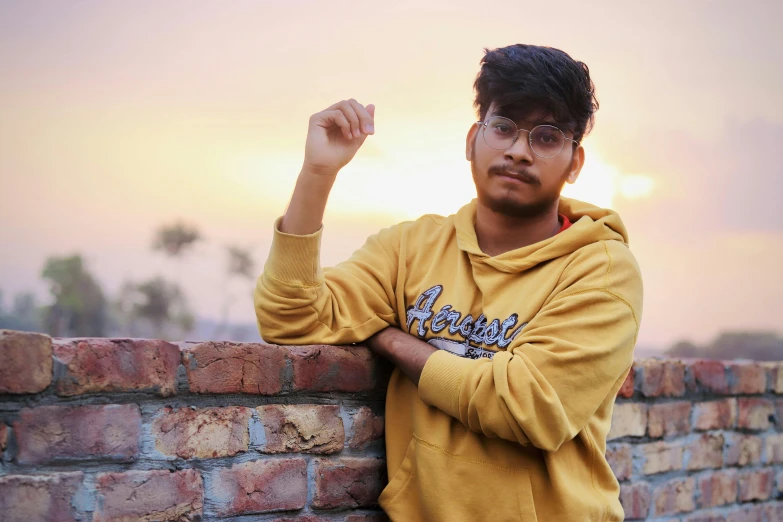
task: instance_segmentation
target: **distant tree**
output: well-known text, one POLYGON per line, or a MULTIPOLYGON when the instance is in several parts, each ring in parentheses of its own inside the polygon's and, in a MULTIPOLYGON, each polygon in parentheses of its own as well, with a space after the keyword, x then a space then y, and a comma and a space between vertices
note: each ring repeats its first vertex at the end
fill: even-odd
POLYGON ((188 306, 187 300, 178 285, 167 281, 160 276, 149 280, 138 283, 126 282, 122 287, 116 306, 125 319, 126 324, 132 335, 136 335, 145 323, 151 327, 150 334, 156 338, 166 339, 175 333, 171 330, 186 333, 192 330, 194 325, 194 317, 188 306))
POLYGON ((188 225, 180 221, 173 224, 160 227, 155 234, 152 245, 153 250, 162 250, 168 257, 179 259, 199 241, 203 239, 199 230, 194 226, 188 225))
POLYGON ((11 309, 7 311, 5 310, 3 294, 0 290, 0 328, 23 331, 38 332, 43 331, 41 319, 42 312, 33 293, 27 292, 20 293, 15 295, 11 309))
POLYGON ((44 328, 51 336, 105 336, 107 322, 107 301, 103 291, 97 281, 89 272, 80 254, 67 257, 51 257, 47 259, 41 276, 48 281, 53 302, 44 310, 44 328))
POLYGON ((666 351, 666 355, 673 357, 689 357, 728 360, 737 359, 746 359, 764 361, 783 361, 783 337, 771 332, 725 332, 720 334, 710 343, 704 346, 698 346, 686 341, 680 341, 666 351))
POLYGON ((231 307, 236 303, 237 297, 231 294, 229 285, 231 280, 238 277, 241 280, 247 280, 251 281, 255 279, 255 263, 253 259, 251 249, 234 245, 225 245, 225 251, 227 256, 226 275, 226 279, 224 285, 225 294, 221 308, 221 318, 212 336, 216 340, 223 336, 228 327, 231 307))

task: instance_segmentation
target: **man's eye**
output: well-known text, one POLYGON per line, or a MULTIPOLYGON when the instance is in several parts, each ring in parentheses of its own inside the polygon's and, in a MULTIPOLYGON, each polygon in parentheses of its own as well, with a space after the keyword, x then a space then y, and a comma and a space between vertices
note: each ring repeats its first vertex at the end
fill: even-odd
POLYGON ((501 124, 493 127, 496 132, 503 134, 510 134, 513 132, 512 131, 511 127, 506 125, 501 124))

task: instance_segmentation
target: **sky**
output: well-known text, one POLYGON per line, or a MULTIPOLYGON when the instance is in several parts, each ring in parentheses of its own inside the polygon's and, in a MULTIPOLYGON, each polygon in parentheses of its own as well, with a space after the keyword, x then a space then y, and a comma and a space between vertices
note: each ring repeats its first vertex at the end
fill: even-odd
POLYGON ((309 116, 346 97, 376 105, 376 132, 338 177, 325 216, 322 261, 326 267, 343 260, 381 228, 428 213, 450 214, 476 196, 464 154, 465 136, 475 119, 472 85, 485 49, 523 42, 558 47, 589 66, 600 103, 593 132, 584 141, 588 159, 581 177, 563 194, 617 210, 628 228, 631 248, 642 269, 645 291, 639 346, 664 348, 679 340, 707 342, 723 331, 756 330, 783 332, 780 311, 783 306, 783 168, 779 153, 783 137, 783 34, 779 29, 783 4, 774 0, 616 2, 432 1, 362 2, 298 0, 291 1, 0 2, 0 288, 6 297, 25 290, 49 298, 40 274, 47 256, 81 253, 108 294, 115 294, 125 280, 143 280, 161 274, 182 284, 198 315, 216 319, 226 299, 236 298, 229 315, 234 322, 253 322, 252 282, 225 279, 224 245, 251 247, 260 271, 269 249, 273 220, 283 213, 300 168, 309 116), (181 219, 196 226, 207 236, 182 263, 172 262, 150 248, 155 228, 181 219))

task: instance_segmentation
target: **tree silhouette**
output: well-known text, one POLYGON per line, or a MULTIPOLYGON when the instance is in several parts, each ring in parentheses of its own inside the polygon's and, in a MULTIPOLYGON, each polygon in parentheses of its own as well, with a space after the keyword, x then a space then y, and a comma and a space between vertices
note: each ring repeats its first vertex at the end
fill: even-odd
POLYGON ((54 302, 45 309, 45 329, 51 336, 105 336, 107 321, 107 301, 101 288, 95 279, 88 271, 80 255, 74 255, 69 257, 51 257, 47 260, 41 276, 49 282, 50 290, 54 302))
POLYGON ((155 234, 152 245, 153 250, 161 250, 169 257, 179 259, 199 241, 203 239, 201 233, 195 226, 191 226, 180 221, 170 225, 160 227, 155 234))

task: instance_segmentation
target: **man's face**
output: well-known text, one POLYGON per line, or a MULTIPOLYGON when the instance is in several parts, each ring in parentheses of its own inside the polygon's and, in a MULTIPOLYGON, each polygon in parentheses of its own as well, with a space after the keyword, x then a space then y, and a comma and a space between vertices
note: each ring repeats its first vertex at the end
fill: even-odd
MULTIPOLYGON (((580 146, 574 147, 572 142, 567 140, 559 154, 550 158, 542 158, 533 153, 528 140, 529 132, 538 124, 548 124, 558 126, 547 114, 539 113, 527 117, 528 122, 515 119, 512 114, 499 112, 492 103, 484 120, 494 116, 502 116, 513 120, 521 131, 517 140, 505 150, 494 149, 488 145, 483 135, 485 131, 482 125, 475 124, 468 133, 466 145, 466 156, 470 163, 479 203, 493 211, 511 217, 532 217, 544 214, 557 204, 562 188, 566 182, 572 183, 576 180, 584 160, 584 149, 580 146)), ((563 130, 567 138, 573 138, 569 131, 563 130)))

